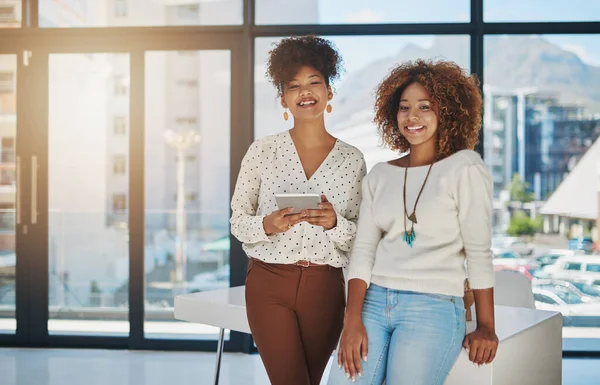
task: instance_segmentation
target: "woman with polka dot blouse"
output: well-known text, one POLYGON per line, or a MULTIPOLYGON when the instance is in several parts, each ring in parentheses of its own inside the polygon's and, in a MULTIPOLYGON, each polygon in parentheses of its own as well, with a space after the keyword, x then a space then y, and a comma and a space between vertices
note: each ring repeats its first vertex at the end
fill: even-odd
POLYGON ((293 127, 289 130, 257 140, 251 146, 243 159, 232 201, 231 233, 240 240, 250 259, 246 281, 246 305, 249 325, 272 385, 318 385, 341 332, 345 305, 345 286, 342 270, 348 263, 347 255, 354 240, 362 190, 360 185, 367 171, 362 153, 357 149, 333 137, 325 128, 324 113, 333 110, 329 102, 333 97, 331 82, 339 76, 342 59, 329 41, 313 36, 286 38, 281 40, 269 54, 267 75, 279 91, 285 121, 292 115, 293 127), (321 195, 320 209, 307 210, 292 215, 292 208, 278 209, 275 199, 276 193, 316 193, 321 195))

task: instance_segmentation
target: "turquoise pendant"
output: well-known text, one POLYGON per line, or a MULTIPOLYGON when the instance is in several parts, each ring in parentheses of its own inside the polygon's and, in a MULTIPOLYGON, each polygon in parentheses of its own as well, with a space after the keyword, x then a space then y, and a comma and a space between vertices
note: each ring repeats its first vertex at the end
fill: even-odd
POLYGON ((412 248, 414 240, 415 240, 416 236, 414 230, 409 231, 411 232, 405 232, 403 236, 403 241, 409 245, 412 248))

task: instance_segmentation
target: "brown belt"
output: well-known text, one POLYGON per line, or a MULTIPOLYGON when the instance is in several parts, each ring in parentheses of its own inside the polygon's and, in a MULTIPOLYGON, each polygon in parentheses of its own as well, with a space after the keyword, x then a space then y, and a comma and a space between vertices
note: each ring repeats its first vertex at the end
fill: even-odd
POLYGON ((296 266, 304 267, 305 268, 313 266, 323 266, 323 264, 317 264, 312 262, 308 260, 300 260, 293 263, 296 266))
MULTIPOLYGON (((305 268, 309 267, 326 266, 330 266, 326 264, 319 264, 312 262, 308 260, 300 260, 290 264, 286 264, 284 265, 293 266, 297 266, 305 268)), ((260 261, 262 260, 253 257, 249 257, 253 260, 259 263, 264 263, 271 264, 271 263, 260 261)), ((280 265, 276 263, 275 263, 274 265, 280 265)))

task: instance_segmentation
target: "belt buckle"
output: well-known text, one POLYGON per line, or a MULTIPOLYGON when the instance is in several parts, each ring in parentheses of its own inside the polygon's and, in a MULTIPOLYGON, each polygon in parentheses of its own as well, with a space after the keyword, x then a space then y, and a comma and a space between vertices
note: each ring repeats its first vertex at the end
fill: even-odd
POLYGON ((306 268, 310 266, 310 261, 306 260, 300 260, 295 263, 298 266, 306 268))

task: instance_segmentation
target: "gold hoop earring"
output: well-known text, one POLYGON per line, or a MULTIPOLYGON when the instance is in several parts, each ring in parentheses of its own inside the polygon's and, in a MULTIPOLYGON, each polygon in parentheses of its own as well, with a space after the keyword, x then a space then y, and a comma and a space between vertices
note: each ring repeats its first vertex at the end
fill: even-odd
POLYGON ((326 108, 326 111, 329 113, 333 112, 332 111, 332 107, 329 103, 326 108))
POLYGON ((287 111, 287 109, 286 109, 283 114, 283 117, 286 122, 289 118, 289 115, 287 111))

